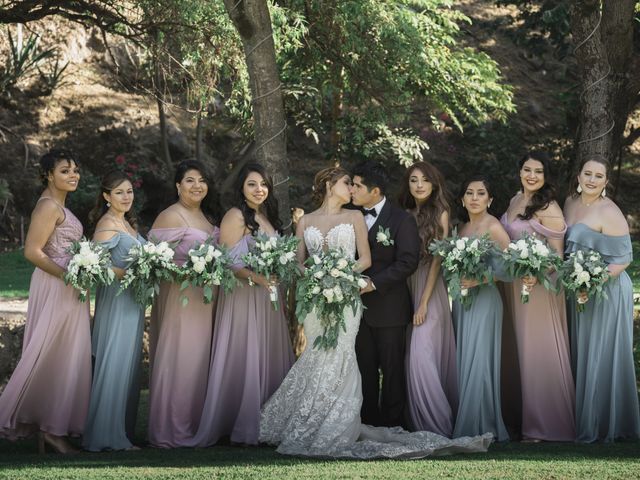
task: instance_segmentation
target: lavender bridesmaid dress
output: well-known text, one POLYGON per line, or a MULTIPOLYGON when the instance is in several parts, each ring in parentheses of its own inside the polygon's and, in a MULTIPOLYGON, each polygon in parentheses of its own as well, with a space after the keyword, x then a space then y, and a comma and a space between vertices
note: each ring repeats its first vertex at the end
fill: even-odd
MULTIPOLYGON (((224 436, 230 436, 231 442, 257 446, 259 439, 260 409, 282 382, 295 360, 291 345, 284 313, 285 306, 280 295, 280 307, 276 312, 271 304, 268 291, 262 286, 249 286, 245 280, 228 294, 221 292, 218 302, 206 399, 199 427, 191 446, 211 446, 224 436)), ((246 235, 229 251, 235 262, 235 269, 244 267, 240 257, 247 252, 255 239, 250 235, 246 235)))
MULTIPOLYGON (((58 278, 36 268, 31 278, 26 325, 24 335, 22 356, 0 398, 0 435, 12 439, 27 436, 39 430, 58 436, 79 435, 83 433, 89 403, 91 383, 91 344, 89 302, 83 303, 78 300, 78 292, 58 278)), ((71 257, 66 251, 74 241, 80 240, 83 232, 81 223, 68 209, 64 207, 65 218, 55 229, 43 249, 44 253, 59 266, 66 268, 71 257)))
MULTIPOLYGON (((522 435, 527 438, 551 441, 575 441, 575 422, 574 418, 575 398, 575 388, 571 369, 567 322, 564 296, 562 292, 558 294, 548 291, 538 284, 532 289, 528 304, 522 304, 520 298, 522 283, 521 279, 516 279, 510 284, 505 285, 506 295, 510 297, 504 305, 510 307, 505 316, 506 321, 512 320, 516 339, 520 372, 522 399, 522 435)), ((543 238, 562 239, 566 231, 566 227, 561 231, 555 231, 547 228, 534 219, 524 221, 518 218, 510 223, 505 212, 500 221, 512 240, 519 239, 526 232, 543 238)))
MULTIPOLYGON (((640 415, 633 352, 633 287, 630 277, 625 271, 618 276, 610 278, 603 287, 608 298, 595 298, 588 301, 583 312, 577 312, 575 296, 569 298, 569 314, 571 321, 573 366, 576 379, 576 421, 578 442, 591 442, 602 440, 609 442, 619 438, 640 439, 640 415)), ((601 254, 605 262, 613 264, 624 264, 632 261, 632 245, 629 235, 611 236, 593 230, 584 224, 579 223, 570 227, 567 235, 566 252, 570 253, 579 250, 593 249, 601 254)))
MULTIPOLYGON (((413 429, 417 431, 429 431, 451 438, 458 402, 458 394, 455 337, 446 286, 443 277, 439 275, 428 303, 427 315, 422 325, 412 327, 406 360, 408 407, 413 429)), ((416 271, 408 280, 408 284, 414 304, 414 308, 418 308, 427 280, 430 263, 421 263, 416 271)))
MULTIPOLYGON (((148 435, 150 443, 158 447, 169 448, 187 446, 197 430, 206 394, 206 382, 209 366, 213 325, 213 304, 204 304, 202 288, 189 287, 182 292, 176 283, 166 283, 161 286, 160 293, 152 308, 150 335, 150 373, 149 422, 148 435), (189 299, 185 307, 181 300, 184 295, 189 299)), ((187 226, 178 228, 160 228, 150 230, 148 237, 151 241, 176 242, 174 260, 179 266, 185 263, 189 249, 211 237, 217 238, 217 228, 206 231, 187 226)))

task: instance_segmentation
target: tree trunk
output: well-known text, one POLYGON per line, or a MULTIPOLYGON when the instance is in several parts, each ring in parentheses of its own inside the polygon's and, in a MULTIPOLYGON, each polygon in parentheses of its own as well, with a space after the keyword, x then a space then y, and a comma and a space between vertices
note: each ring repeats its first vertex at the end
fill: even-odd
POLYGON ((637 62, 633 62, 633 33, 634 11, 636 0, 621 0, 600 2, 600 0, 573 0, 571 8, 571 28, 574 44, 574 53, 577 61, 580 81, 579 120, 575 138, 575 154, 569 168, 570 176, 575 174, 575 168, 583 159, 593 155, 602 155, 613 165, 617 165, 623 148, 623 135, 632 104, 630 99, 636 97, 636 92, 632 92, 634 82, 630 82, 630 78, 638 73, 630 71, 636 69, 637 62))
POLYGON ((224 0, 225 7, 242 40, 251 85, 256 160, 263 164, 273 176, 275 187, 275 194, 279 202, 281 218, 285 227, 291 226, 291 218, 288 186, 289 170, 286 148, 286 118, 274 43, 272 35, 272 25, 267 0, 224 0))

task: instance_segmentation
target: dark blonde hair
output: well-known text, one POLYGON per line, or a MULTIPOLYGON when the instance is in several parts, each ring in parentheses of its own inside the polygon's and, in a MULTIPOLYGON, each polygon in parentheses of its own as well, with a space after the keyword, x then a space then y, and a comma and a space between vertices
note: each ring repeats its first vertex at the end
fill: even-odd
POLYGON ((316 204, 321 205, 327 192, 327 181, 332 186, 336 184, 338 180, 342 179, 345 175, 349 176, 349 172, 341 167, 331 167, 320 170, 315 176, 314 179, 312 199, 316 204))
POLYGON ((435 166, 428 162, 422 161, 411 165, 405 172, 399 196, 399 204, 407 210, 414 210, 417 206, 415 199, 410 191, 409 184, 411 174, 417 170, 425 176, 432 185, 432 193, 425 203, 418 208, 416 214, 416 219, 422 246, 420 254, 422 262, 432 258, 427 246, 435 239, 441 239, 444 235, 444 231, 440 221, 443 212, 450 213, 449 197, 442 174, 435 166))

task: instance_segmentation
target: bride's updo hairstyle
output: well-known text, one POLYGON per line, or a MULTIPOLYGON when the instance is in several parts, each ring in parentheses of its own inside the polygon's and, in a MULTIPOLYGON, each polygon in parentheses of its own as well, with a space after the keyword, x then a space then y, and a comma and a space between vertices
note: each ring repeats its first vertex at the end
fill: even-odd
POLYGON ((330 167, 319 171, 315 176, 314 179, 312 199, 317 205, 321 205, 327 193, 327 183, 329 184, 329 188, 346 175, 350 175, 348 171, 341 167, 330 167))

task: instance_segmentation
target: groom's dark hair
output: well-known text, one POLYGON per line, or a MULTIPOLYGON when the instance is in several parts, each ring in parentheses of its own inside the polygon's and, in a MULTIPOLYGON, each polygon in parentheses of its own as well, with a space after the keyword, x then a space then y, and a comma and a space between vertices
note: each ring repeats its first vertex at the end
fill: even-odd
POLYGON ((369 191, 374 188, 379 188, 381 195, 385 195, 389 179, 385 168, 381 163, 372 161, 367 161, 357 164, 352 170, 352 175, 361 177, 362 181, 369 191))

